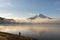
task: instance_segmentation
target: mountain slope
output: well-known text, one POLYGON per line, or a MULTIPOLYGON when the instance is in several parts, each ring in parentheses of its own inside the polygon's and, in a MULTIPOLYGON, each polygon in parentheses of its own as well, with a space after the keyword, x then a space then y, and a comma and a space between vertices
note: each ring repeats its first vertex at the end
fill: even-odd
POLYGON ((53 19, 42 14, 38 14, 40 15, 36 15, 33 17, 27 19, 33 19, 40 18, 44 18, 53 19))
POLYGON ((60 19, 51 18, 46 16, 42 14, 38 14, 40 15, 36 15, 33 17, 27 19, 31 22, 29 23, 60 23, 60 19))

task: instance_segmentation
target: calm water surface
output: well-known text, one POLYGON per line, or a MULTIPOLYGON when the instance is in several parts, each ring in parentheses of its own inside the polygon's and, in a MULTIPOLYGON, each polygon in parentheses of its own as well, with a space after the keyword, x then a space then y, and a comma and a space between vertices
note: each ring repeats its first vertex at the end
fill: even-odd
POLYGON ((0 25, 0 31, 12 33, 17 34, 18 34, 20 31, 22 36, 23 35, 27 37, 31 37, 41 39, 45 39, 43 38, 47 39, 45 38, 50 39, 48 38, 52 39, 51 38, 53 39, 54 38, 58 39, 56 38, 60 38, 60 24, 33 24, 27 25, 29 24, 25 24, 23 25, 0 25))

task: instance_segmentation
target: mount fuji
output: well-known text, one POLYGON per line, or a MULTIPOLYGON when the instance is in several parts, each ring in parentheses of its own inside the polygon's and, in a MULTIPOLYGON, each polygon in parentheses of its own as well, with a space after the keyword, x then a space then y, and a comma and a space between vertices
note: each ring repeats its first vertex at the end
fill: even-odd
POLYGON ((51 23, 55 23, 53 24, 58 23, 60 24, 60 19, 56 18, 51 18, 46 16, 42 14, 38 14, 40 15, 36 15, 34 16, 29 18, 17 19, 8 19, 0 17, 0 24, 12 24, 10 23, 15 24, 19 23, 17 24, 25 23, 23 24, 28 23, 49 23, 47 24, 51 23))
POLYGON ((40 18, 45 19, 43 18, 51 19, 53 19, 42 14, 38 14, 40 15, 36 15, 33 17, 27 19, 33 19, 40 18))
POLYGON ((42 14, 38 14, 40 15, 36 15, 32 17, 28 18, 28 22, 31 23, 60 23, 60 19, 52 18, 46 16, 42 14))
POLYGON ((54 18, 48 17, 42 14, 38 14, 40 15, 36 15, 32 17, 24 19, 20 19, 20 20, 16 22, 23 23, 49 23, 47 24, 51 23, 55 23, 54 24, 56 23, 60 23, 60 19, 56 18, 54 18))

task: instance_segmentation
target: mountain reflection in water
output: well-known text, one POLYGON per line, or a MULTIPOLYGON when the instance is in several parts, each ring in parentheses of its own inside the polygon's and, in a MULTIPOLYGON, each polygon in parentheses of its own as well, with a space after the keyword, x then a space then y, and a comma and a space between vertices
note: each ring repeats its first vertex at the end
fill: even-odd
POLYGON ((37 24, 33 25, 32 24, 30 25, 24 24, 26 25, 9 25, 11 26, 7 25, 1 25, 0 27, 0 31, 7 32, 11 33, 18 34, 18 32, 21 32, 21 36, 22 35, 29 37, 38 38, 38 39, 43 38, 53 38, 54 36, 54 38, 58 37, 59 39, 60 35, 60 25, 56 24, 41 24, 35 25, 37 24))

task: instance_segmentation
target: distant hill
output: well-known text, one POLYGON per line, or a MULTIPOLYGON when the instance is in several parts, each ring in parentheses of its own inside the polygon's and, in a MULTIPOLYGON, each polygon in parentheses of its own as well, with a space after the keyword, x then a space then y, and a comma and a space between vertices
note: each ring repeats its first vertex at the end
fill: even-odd
POLYGON ((0 24, 15 24, 16 23, 14 19, 8 19, 1 17, 0 18, 0 24))

